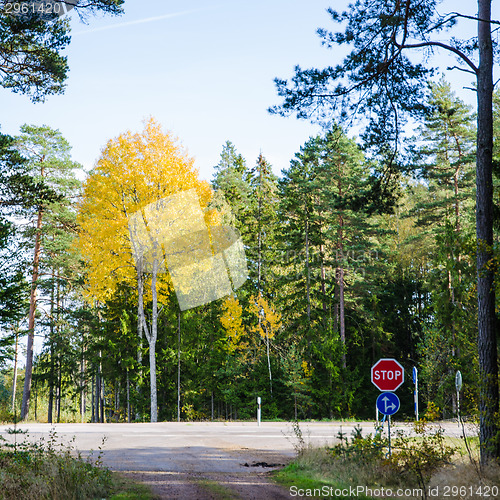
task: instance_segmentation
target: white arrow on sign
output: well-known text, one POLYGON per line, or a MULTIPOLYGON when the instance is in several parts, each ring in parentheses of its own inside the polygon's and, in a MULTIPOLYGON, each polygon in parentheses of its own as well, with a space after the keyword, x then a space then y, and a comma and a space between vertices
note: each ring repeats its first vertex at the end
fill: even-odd
POLYGON ((390 402, 390 398, 386 396, 382 398, 382 401, 384 401, 384 404, 385 412, 392 410, 392 409, 397 407, 396 406, 395 404, 390 402))

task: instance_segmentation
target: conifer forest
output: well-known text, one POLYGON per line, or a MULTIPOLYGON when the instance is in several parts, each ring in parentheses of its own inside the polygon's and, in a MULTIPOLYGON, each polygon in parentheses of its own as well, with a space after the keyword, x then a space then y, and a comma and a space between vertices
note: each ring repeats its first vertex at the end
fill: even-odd
MULTIPOLYGON (((370 367, 381 358, 395 358, 405 367, 405 383, 397 391, 402 404, 398 419, 414 418, 412 368, 419 369, 419 407, 436 406, 442 419, 457 418, 456 372, 460 370, 464 382, 460 397, 461 415, 482 421, 481 443, 492 443, 498 431, 498 300, 493 291, 500 282, 500 92, 488 86, 486 40, 499 22, 485 22, 491 2, 479 1, 479 33, 474 41, 432 42, 434 34, 452 26, 460 15, 436 18, 435 1, 359 2, 344 13, 330 12, 332 31, 318 30, 325 46, 348 45, 353 52, 328 69, 296 69, 289 82, 276 75, 276 103, 268 112, 322 122, 322 132, 307 138, 287 165, 271 165, 264 150, 255 158, 244 158, 229 133, 210 180, 202 180, 185 144, 153 117, 145 120, 142 129, 126 129, 107 142, 84 180, 70 144, 59 130, 40 124, 26 124, 15 134, 0 136, 0 420, 25 418, 46 422, 136 422, 255 419, 256 397, 262 397, 262 419, 374 419, 377 391, 370 379, 370 367), (195 192, 214 252, 215 227, 232 226, 244 249, 248 278, 221 297, 186 309, 176 291, 174 274, 163 259, 147 262, 137 257, 130 225, 131 216, 153 203, 184 191, 195 192), (408 60, 405 54, 433 46, 454 50, 466 71, 477 76, 477 108, 463 102, 449 76, 408 60), (359 4, 370 4, 362 18, 359 4)), ((16 32, 32 29, 32 45, 42 44, 39 25, 18 27, 19 19, 0 20, 0 76, 3 86, 37 101, 62 90, 67 61, 50 57, 42 51, 34 63, 16 32), (22 73, 5 55, 12 36, 31 73, 22 73)), ((123 2, 97 2, 92 9, 117 14, 123 2)), ((63 45, 69 42, 55 29, 46 35, 63 45)), ((498 443, 489 452, 498 457, 498 443)))

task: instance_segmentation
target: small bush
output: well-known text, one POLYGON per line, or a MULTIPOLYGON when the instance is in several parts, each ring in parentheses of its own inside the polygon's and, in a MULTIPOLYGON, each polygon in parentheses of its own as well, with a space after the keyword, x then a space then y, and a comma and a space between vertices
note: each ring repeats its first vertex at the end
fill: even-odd
POLYGON ((22 440, 18 440, 18 436, 26 434, 15 429, 8 433, 14 436, 14 442, 5 441, 0 448, 0 498, 12 500, 64 500, 69 499, 82 500, 106 497, 111 492, 113 484, 111 471, 98 465, 100 458, 93 462, 76 454, 71 446, 57 444, 55 432, 47 442, 30 443, 27 434, 22 440))
POLYGON ((389 466, 394 468, 398 474, 412 482, 416 482, 422 488, 426 488, 432 475, 445 466, 449 464, 457 448, 447 444, 444 435, 444 430, 440 427, 436 430, 428 433, 427 422, 424 420, 419 422, 415 422, 415 431, 418 437, 407 437, 400 431, 394 441, 394 451, 388 461, 389 466))
POLYGON ((420 422, 414 427, 418 437, 409 437, 401 432, 397 433, 392 443, 391 451, 389 451, 389 441, 379 433, 363 437, 360 428, 355 428, 350 438, 339 432, 339 444, 329 450, 334 461, 333 468, 342 472, 343 477, 347 471, 349 479, 355 478, 362 484, 411 485, 417 485, 423 488, 427 486, 430 478, 436 471, 448 464, 456 449, 446 444, 442 428, 430 433, 425 422, 420 422))
POLYGON ((351 439, 347 438, 344 433, 339 432, 337 436, 340 441, 331 451, 333 457, 363 463, 383 460, 385 456, 385 450, 388 446, 388 441, 379 434, 375 434, 375 436, 369 435, 365 437, 362 436, 361 428, 355 427, 352 433, 351 439))

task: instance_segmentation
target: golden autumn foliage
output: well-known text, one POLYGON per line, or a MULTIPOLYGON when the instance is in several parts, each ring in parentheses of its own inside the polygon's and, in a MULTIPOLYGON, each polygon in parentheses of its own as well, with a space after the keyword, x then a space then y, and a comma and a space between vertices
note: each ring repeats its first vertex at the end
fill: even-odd
POLYGON ((244 327, 242 321, 242 316, 243 310, 237 298, 231 295, 226 298, 222 305, 223 313, 220 319, 221 324, 226 332, 228 340, 227 346, 228 352, 232 353, 238 348, 241 338, 244 333, 244 327))
MULTIPOLYGON (((161 126, 153 118, 145 123, 144 131, 138 133, 126 132, 108 142, 94 168, 84 184, 83 195, 79 207, 78 220, 81 230, 77 245, 88 266, 88 281, 87 298, 91 300, 109 298, 119 282, 135 283, 136 273, 128 226, 128 217, 152 203, 184 190, 195 189, 202 209, 206 208, 212 196, 209 184, 198 179, 198 171, 194 167, 194 161, 171 134, 163 132, 161 126)), ((158 292, 160 301, 168 296, 170 289, 168 273, 159 275, 158 292)), ((205 211, 207 224, 212 225, 215 214, 211 211, 205 211)))
POLYGON ((304 375, 307 379, 311 378, 312 375, 314 370, 307 361, 303 360, 301 363, 301 366, 304 373, 304 375))
POLYGON ((260 320, 256 326, 252 328, 252 331, 259 334, 263 338, 273 339, 276 333, 281 326, 281 313, 274 311, 266 299, 259 293, 258 297, 252 296, 250 299, 249 311, 257 316, 260 320))

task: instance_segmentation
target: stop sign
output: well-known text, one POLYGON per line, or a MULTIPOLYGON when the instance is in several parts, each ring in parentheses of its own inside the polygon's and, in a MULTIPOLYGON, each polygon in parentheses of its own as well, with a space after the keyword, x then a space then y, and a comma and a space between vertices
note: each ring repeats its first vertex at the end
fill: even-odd
POLYGON ((383 358, 376 362, 371 369, 371 381, 379 390, 393 392, 402 385, 404 381, 404 369, 400 363, 394 359, 383 358))

